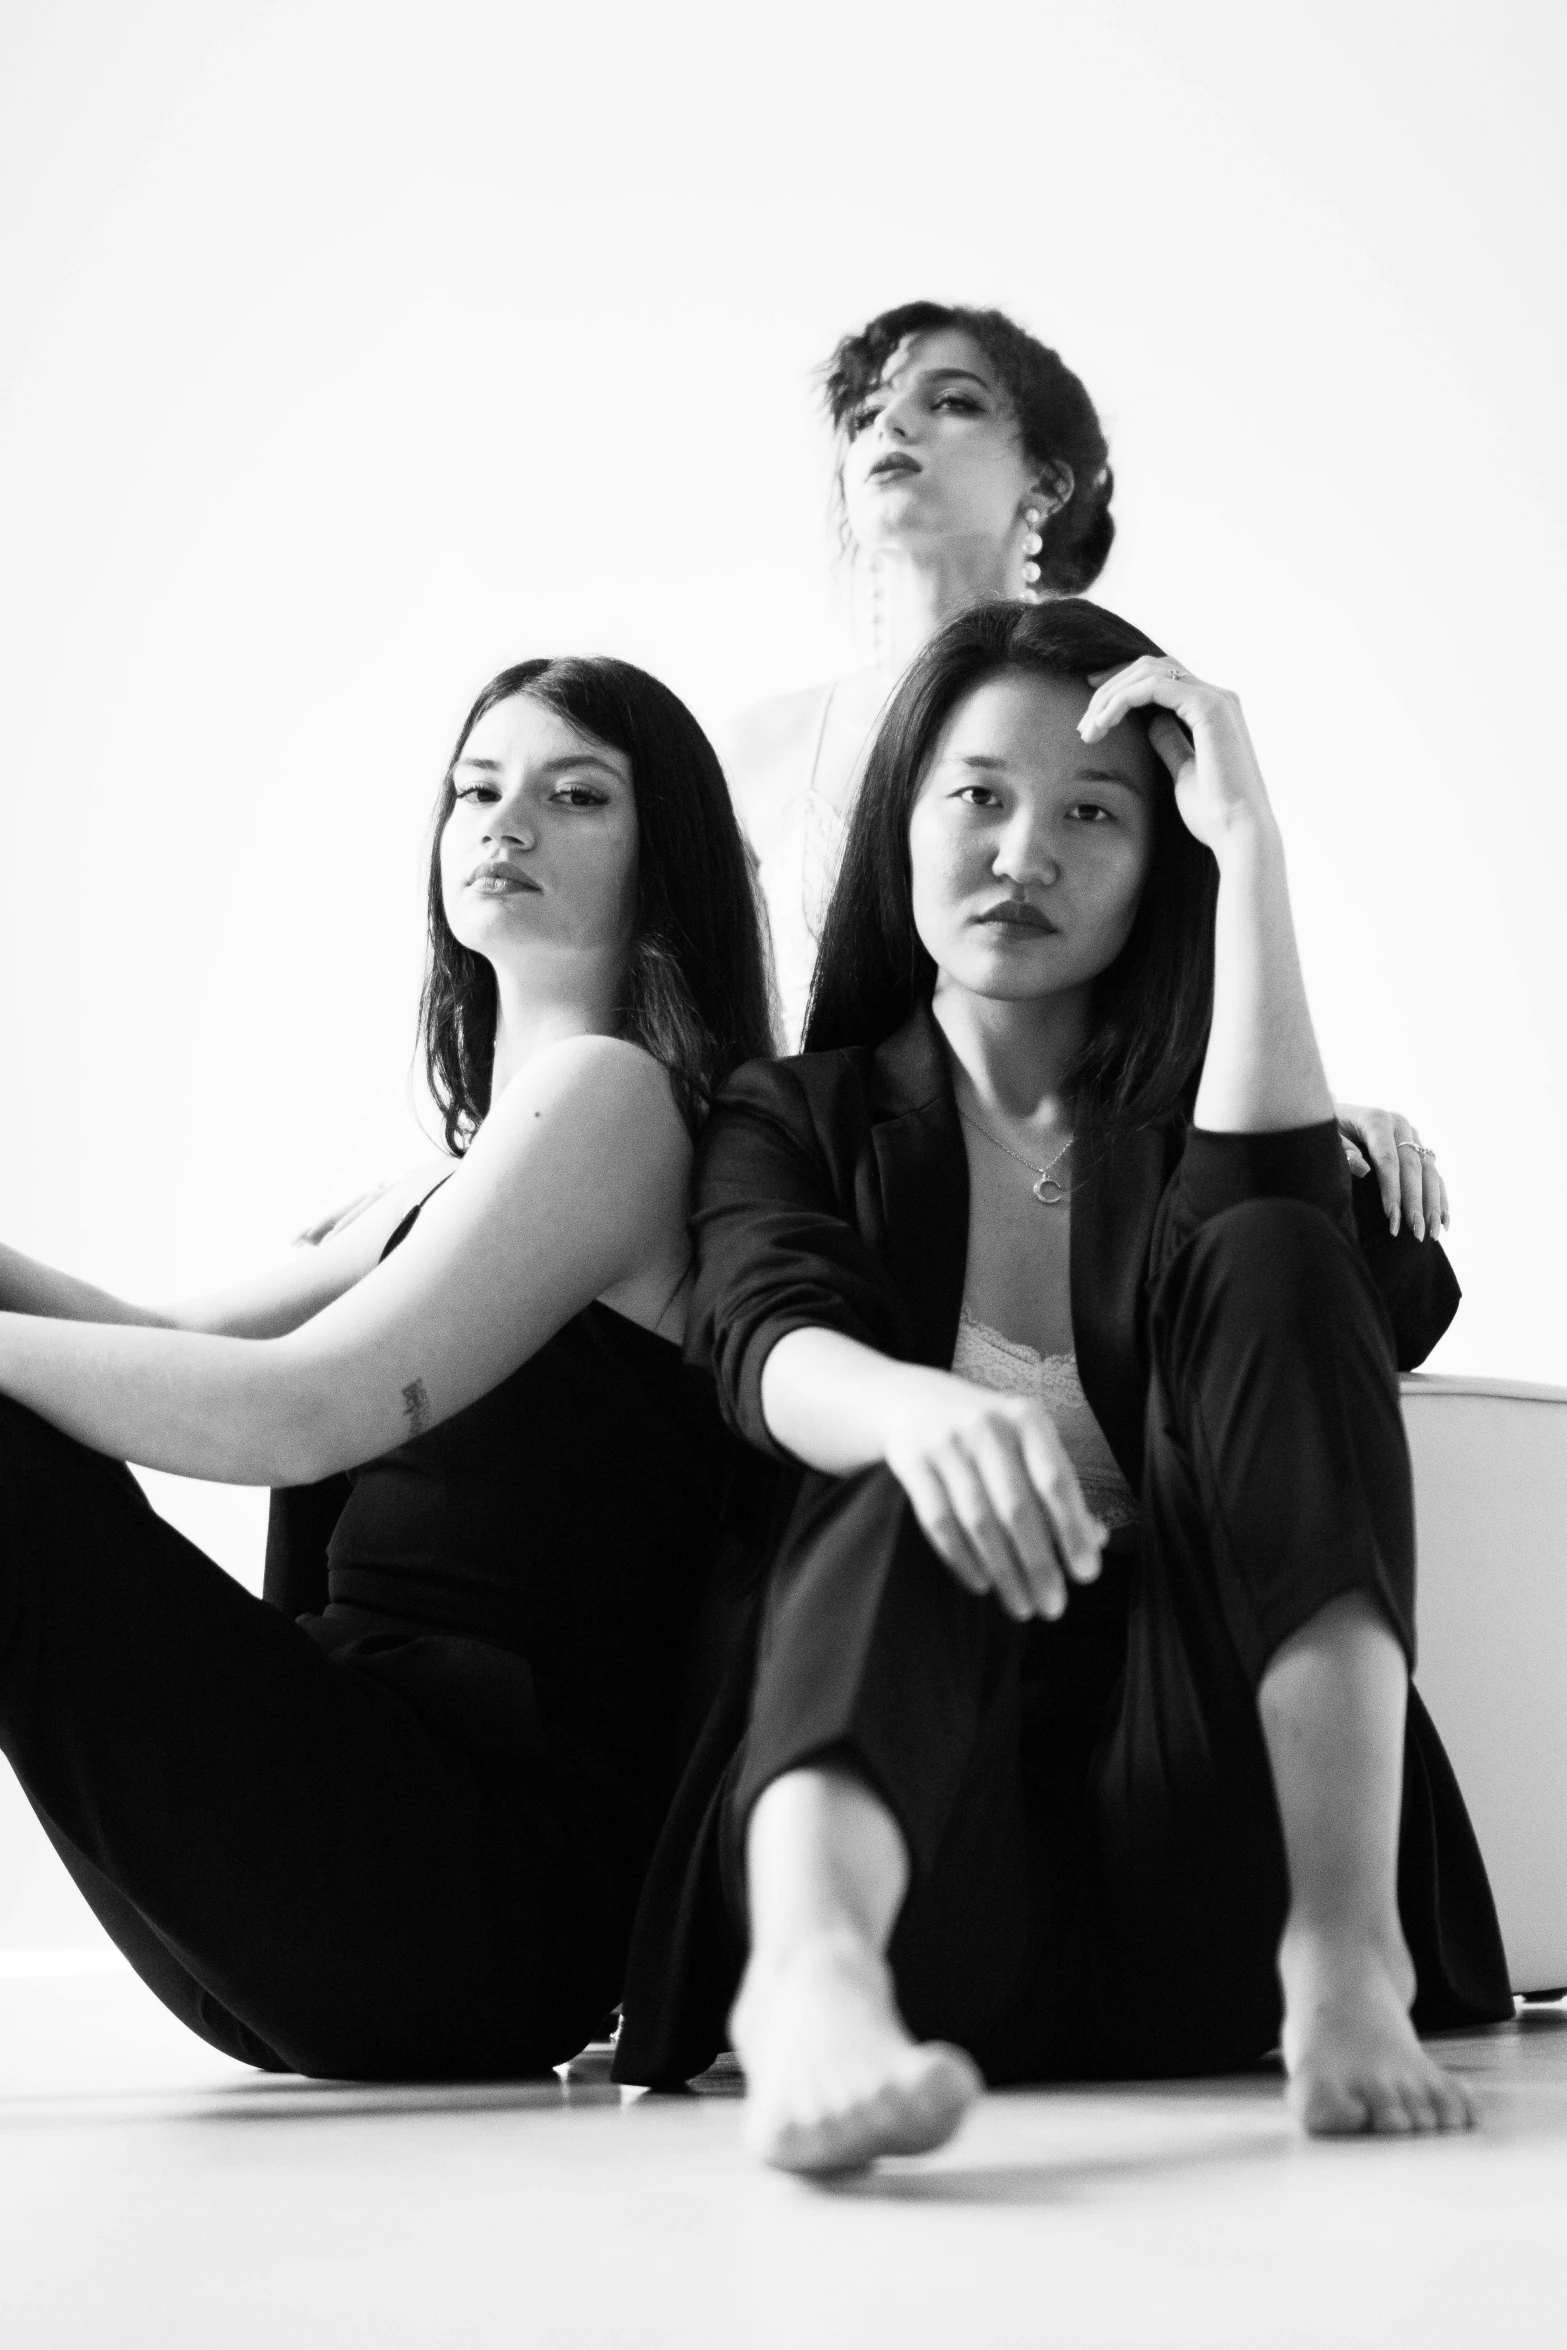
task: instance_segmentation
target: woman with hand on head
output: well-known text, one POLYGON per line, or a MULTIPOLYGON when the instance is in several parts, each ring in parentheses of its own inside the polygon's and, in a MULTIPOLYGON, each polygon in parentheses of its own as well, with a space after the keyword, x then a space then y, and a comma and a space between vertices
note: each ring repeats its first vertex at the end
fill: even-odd
POLYGON ((1107 611, 1069 602, 975 608, 936 636, 901 685, 875 742, 827 920, 803 1057, 739 1071, 714 1108, 699 1169, 692 1349, 712 1364, 731 1425, 792 1469, 771 1539, 753 1685, 729 1754, 711 1737, 677 1796, 643 1902, 617 2068, 630 2081, 693 2073, 722 2041, 724 1996, 749 2085, 751 2141, 773 2163, 822 2172, 940 2143, 985 2078, 998 2082, 1236 2070, 1282 2043, 1291 2106, 1311 2132, 1463 2127, 1467 2098, 1421 2049, 1415 2030, 1510 2016, 1507 1977, 1485 1874, 1450 1767, 1408 1679, 1414 1643, 1414 1519, 1395 1372, 1421 1360, 1453 1315, 1458 1290, 1433 1230, 1391 1232, 1370 1184, 1348 1175, 1297 962, 1281 843, 1239 707, 1107 611))
POLYGON ((327 1242, 244 1287, 165 1312, 139 1308, 4 1249, 0 1257, 0 1742, 61 1855, 113 1937, 163 2001, 215 2046, 265 2067, 363 2077, 533 2073, 575 2053, 619 1995, 627 1932, 673 1763, 675 1680, 712 1545, 724 1445, 703 1383, 683 1368, 692 1140, 714 1088, 767 1041, 765 981, 745 856, 716 758, 684 705, 648 675, 615 660, 535 660, 497 676, 470 711, 440 793, 430 868, 424 1055, 452 1157, 394 1186, 327 1242), (348 1470, 324 1612, 296 1622, 247 1594, 151 1511, 124 1460, 209 1479, 297 1487, 348 1470))

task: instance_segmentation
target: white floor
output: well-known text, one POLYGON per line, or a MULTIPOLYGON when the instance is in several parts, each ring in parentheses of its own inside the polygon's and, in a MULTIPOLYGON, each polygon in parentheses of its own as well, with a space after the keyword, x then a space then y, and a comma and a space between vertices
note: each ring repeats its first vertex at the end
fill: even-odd
POLYGON ((0 1981, 0 2328, 7 2345, 398 2345, 767 2346, 1060 2345, 1079 2350, 1310 2344, 1331 2350, 1567 2345, 1567 2006, 1527 2011, 1516 2026, 1448 2045, 1448 2057, 1478 2089, 1485 2123, 1473 2138, 1408 2145, 1302 2143, 1268 2081, 990 2097, 947 2153, 823 2190, 755 2171, 739 2152, 735 2097, 626 2098, 599 2080, 494 2089, 376 2091, 264 2078, 223 2060, 183 2033, 127 1973, 0 1981))

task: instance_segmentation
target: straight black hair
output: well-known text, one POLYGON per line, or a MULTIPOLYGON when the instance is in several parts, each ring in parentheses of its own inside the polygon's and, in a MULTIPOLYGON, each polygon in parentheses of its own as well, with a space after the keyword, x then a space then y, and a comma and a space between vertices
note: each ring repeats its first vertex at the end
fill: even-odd
POLYGON ((700 726, 679 698, 650 674, 609 656, 526 660, 501 672, 484 687, 464 721, 442 782, 434 812, 427 891, 427 965, 420 1009, 420 1035, 428 1083, 451 1151, 461 1154, 490 1106, 497 1010, 495 978, 490 962, 456 940, 446 916, 440 870, 440 842, 455 801, 454 772, 473 727, 497 703, 526 693, 599 742, 623 752, 630 760, 639 834, 637 900, 618 1032, 664 1064, 686 1122, 695 1132, 714 1093, 735 1066, 771 1052, 769 999, 761 933, 749 865, 719 761, 700 726))
MULTIPOLYGON (((1080 598, 1038 604, 992 601, 951 620, 923 649, 894 693, 877 733, 849 823, 840 868, 825 919, 804 1037, 807 1052, 882 1043, 933 993, 936 967, 914 928, 909 831, 912 808, 945 722, 962 699, 991 677, 1013 672, 1086 678, 1162 650, 1153 640, 1115 614, 1080 598)), ((1212 1011, 1217 862, 1180 821, 1168 776, 1160 763, 1149 868, 1131 932, 1120 953, 1095 984, 1092 1029, 1070 1078, 1079 1117, 1097 1125, 1137 1125, 1159 1118, 1187 1100, 1203 1063, 1212 1011)))

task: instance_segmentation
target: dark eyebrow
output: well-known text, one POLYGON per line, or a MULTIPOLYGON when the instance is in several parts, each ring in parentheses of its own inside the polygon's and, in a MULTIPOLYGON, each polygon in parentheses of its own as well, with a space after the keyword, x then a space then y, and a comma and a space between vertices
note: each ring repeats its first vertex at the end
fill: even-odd
MULTIPOLYGON (((584 765, 596 766, 606 773, 619 779, 620 771, 607 758, 591 750, 585 749, 579 752, 564 755, 545 763, 539 771, 547 775, 584 765)), ((503 763, 495 759, 472 755, 464 752, 454 764, 458 767, 471 768, 489 773, 502 773, 503 763)))
MULTIPOLYGON (((1143 781, 1113 770, 1088 767, 1075 769, 1072 780, 1076 784, 1119 786, 1140 796, 1144 790, 1143 781)), ((943 764, 957 764, 975 771, 1005 773, 1010 763, 999 755, 977 753, 951 754, 943 764)))
MULTIPOLYGON (((927 387, 951 381, 960 380, 974 383, 991 396, 996 396, 996 387, 987 379, 973 371, 955 367, 917 369, 914 373, 914 381, 927 387)), ((863 397, 867 400, 893 387, 884 379, 869 388, 863 397)))
POLYGON ((620 779, 620 771, 607 756, 587 748, 581 751, 563 755, 542 764, 540 773, 553 774, 585 765, 591 765, 616 778, 620 779))
POLYGON ((1097 785, 1114 785, 1141 795, 1145 787, 1141 779, 1128 776, 1116 771, 1091 768, 1077 770, 1075 781, 1097 785))

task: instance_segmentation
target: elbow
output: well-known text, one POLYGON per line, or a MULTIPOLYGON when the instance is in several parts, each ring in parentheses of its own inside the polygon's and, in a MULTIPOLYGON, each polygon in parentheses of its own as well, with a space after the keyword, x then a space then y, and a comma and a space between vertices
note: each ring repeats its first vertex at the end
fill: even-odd
POLYGON ((269 1447, 265 1482, 271 1486, 288 1487, 313 1485, 359 1463, 366 1456, 364 1446, 355 1444, 337 1424, 329 1409, 291 1420, 290 1424, 277 1430, 269 1447))
POLYGON ((328 1448, 302 1440, 296 1443, 279 1444, 270 1448, 253 1481, 272 1488, 284 1489, 314 1485, 329 1477, 345 1464, 328 1448))
POLYGON ((312 1485, 363 1458, 342 1424, 341 1397, 332 1395, 324 1381, 299 1374, 299 1366, 288 1361, 274 1357, 286 1374, 275 1389, 249 1481, 281 1488, 312 1485))

